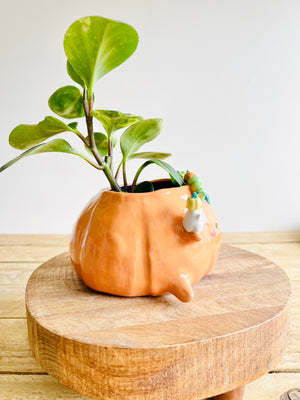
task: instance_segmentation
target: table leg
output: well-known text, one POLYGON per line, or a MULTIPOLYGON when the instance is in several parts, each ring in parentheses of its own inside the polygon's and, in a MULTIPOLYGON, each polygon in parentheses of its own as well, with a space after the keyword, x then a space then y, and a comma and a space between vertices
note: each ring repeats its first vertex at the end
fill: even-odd
POLYGON ((242 387, 235 389, 226 393, 215 396, 208 399, 209 400, 243 400, 244 395, 244 391, 245 387, 242 387))

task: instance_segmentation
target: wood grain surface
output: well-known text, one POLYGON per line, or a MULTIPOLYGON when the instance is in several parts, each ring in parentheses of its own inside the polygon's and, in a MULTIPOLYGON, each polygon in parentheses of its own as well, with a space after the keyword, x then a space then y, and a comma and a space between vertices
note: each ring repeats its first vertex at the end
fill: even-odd
MULTIPOLYGON (((0 235, 0 384, 0 400, 87 400, 88 398, 73 391, 45 372, 34 359, 28 343, 27 335, 25 305, 25 286, 30 275, 39 265, 50 257, 68 249, 69 235, 0 235), (37 245, 38 251, 34 252, 37 245)), ((278 400, 282 394, 290 389, 299 387, 300 377, 300 231, 294 232, 276 232, 224 233, 222 237, 223 243, 229 243, 272 259, 276 263, 283 268, 291 280, 292 290, 291 317, 291 334, 289 344, 283 359, 272 372, 246 385, 245 400, 278 400)))
POLYGON ((173 399, 198 399, 216 395, 246 384, 274 368, 280 360, 287 343, 289 319, 288 306, 290 295, 290 285, 286 274, 271 261, 246 251, 224 245, 219 260, 212 273, 206 277, 195 286, 195 298, 192 303, 184 304, 171 295, 154 298, 123 298, 97 293, 87 288, 75 274, 67 253, 56 257, 43 264, 33 273, 27 285, 26 299, 29 339, 35 357, 43 368, 56 377, 64 384, 92 398, 99 399, 173 399))

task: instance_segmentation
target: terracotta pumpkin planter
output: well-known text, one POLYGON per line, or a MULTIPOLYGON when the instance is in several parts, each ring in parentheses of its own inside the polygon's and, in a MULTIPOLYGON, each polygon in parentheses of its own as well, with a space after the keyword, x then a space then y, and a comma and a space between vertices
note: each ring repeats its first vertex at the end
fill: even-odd
POLYGON ((114 192, 106 189, 94 197, 82 212, 74 228, 70 245, 70 254, 73 265, 80 278, 91 288, 95 290, 121 296, 144 296, 148 295, 157 296, 170 292, 183 302, 191 301, 193 297, 192 285, 210 272, 219 254, 221 234, 216 216, 207 202, 203 201, 200 217, 204 226, 200 233, 188 233, 183 227, 183 220, 186 210, 187 198, 193 194, 189 186, 173 187, 169 180, 153 182, 155 188, 164 187, 153 192, 143 193, 126 193, 114 192))

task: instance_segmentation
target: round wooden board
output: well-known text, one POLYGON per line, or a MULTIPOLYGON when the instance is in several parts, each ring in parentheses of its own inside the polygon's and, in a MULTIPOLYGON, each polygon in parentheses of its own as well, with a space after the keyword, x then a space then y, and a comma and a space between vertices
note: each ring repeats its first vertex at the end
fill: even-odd
POLYGON ((221 254, 213 271, 194 286, 195 298, 192 303, 181 303, 171 294, 158 297, 123 298, 95 292, 87 287, 77 276, 66 253, 51 259, 35 270, 28 282, 26 293, 26 302, 29 339, 34 356, 43 368, 67 386, 94 399, 151 400, 196 400, 223 393, 252 381, 275 367, 280 360, 287 343, 289 327, 288 307, 290 295, 290 285, 286 274, 277 266, 268 260, 252 253, 228 246, 222 246, 221 254))

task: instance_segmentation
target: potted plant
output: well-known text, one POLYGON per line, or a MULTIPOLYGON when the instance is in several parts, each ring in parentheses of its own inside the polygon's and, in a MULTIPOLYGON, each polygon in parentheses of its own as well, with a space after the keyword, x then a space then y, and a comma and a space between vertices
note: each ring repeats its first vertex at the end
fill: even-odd
POLYGON ((70 77, 78 86, 69 85, 56 90, 49 99, 49 107, 57 115, 68 120, 86 118, 86 135, 79 130, 76 120, 68 123, 49 115, 36 125, 19 125, 10 132, 9 142, 12 147, 26 151, 1 167, 0 172, 21 159, 30 155, 47 152, 61 152, 79 156, 106 176, 109 186, 94 197, 82 212, 74 228, 70 245, 70 257, 76 272, 88 286, 96 290, 122 296, 159 295, 170 291, 183 301, 190 301, 193 296, 192 286, 211 270, 219 252, 220 242, 220 231, 217 219, 209 205, 208 197, 199 178, 194 173, 180 173, 164 161, 171 154, 160 152, 139 152, 141 147, 161 134, 162 122, 160 118, 144 119, 137 115, 95 108, 94 86, 99 79, 121 64, 133 54, 138 44, 138 34, 131 25, 97 16, 90 16, 75 21, 65 33, 64 48, 67 58, 67 71, 70 77), (160 165, 169 175, 170 179, 138 182, 142 171, 151 164, 160 165), (46 140, 64 132, 79 136, 83 144, 83 150, 74 149, 66 140, 59 138, 46 140), (128 161, 139 158, 145 160, 129 185, 126 169, 128 161), (119 142, 123 158, 116 163, 114 149, 119 142), (105 132, 94 132, 94 119, 100 121, 105 132), (118 133, 123 129, 119 139, 118 133))

